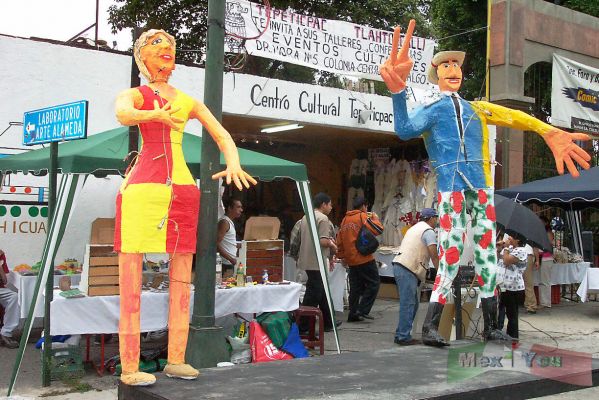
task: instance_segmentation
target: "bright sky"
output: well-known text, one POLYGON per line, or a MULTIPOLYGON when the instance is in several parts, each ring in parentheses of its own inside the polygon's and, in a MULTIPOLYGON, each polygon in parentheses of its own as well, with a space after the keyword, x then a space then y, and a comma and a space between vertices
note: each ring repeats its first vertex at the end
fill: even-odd
MULTIPOLYGON (((5 34, 24 37, 39 37, 65 41, 72 37, 95 22, 96 0, 0 0, 0 33, 5 34)), ((117 41, 117 50, 127 50, 131 45, 131 31, 128 29, 113 35, 107 20, 108 16, 107 8, 115 2, 112 0, 99 0, 99 29, 98 38, 106 40, 109 46, 113 48, 113 41, 117 41)), ((80 36, 93 39, 95 34, 93 27, 80 36)))

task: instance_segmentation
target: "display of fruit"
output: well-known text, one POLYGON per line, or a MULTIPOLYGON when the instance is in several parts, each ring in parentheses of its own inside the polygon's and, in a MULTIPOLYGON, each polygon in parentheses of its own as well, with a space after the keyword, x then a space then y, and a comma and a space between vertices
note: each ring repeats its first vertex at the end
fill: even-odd
POLYGON ((20 264, 16 266, 13 269, 14 272, 19 272, 19 273, 27 271, 32 271, 32 267, 30 265, 26 264, 20 264))
POLYGON ((61 264, 55 267, 55 270, 61 271, 65 274, 67 275, 80 274, 82 270, 82 268, 79 262, 75 259, 65 259, 65 261, 61 264))

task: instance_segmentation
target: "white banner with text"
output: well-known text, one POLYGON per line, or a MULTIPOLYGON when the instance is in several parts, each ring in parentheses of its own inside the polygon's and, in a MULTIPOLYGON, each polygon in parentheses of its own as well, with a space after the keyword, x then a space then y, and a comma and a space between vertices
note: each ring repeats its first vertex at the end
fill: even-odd
MULTIPOLYGON (((380 65, 387 59, 391 51, 393 32, 376 29, 348 22, 327 19, 295 13, 293 10, 281 10, 243 0, 227 0, 225 22, 227 32, 236 36, 227 35, 225 39, 225 52, 240 52, 244 46, 249 54, 305 66, 343 75, 375 80, 382 80, 379 74, 380 65), (244 42, 240 37, 250 38, 244 42)), ((432 59, 435 45, 433 40, 413 36, 410 45, 410 55, 414 61, 414 66, 407 81, 409 86, 428 90, 432 85, 426 80, 426 71, 432 59)))
POLYGON ((552 107, 551 124, 572 129, 578 131, 595 134, 599 134, 599 69, 553 54, 551 106, 552 107))

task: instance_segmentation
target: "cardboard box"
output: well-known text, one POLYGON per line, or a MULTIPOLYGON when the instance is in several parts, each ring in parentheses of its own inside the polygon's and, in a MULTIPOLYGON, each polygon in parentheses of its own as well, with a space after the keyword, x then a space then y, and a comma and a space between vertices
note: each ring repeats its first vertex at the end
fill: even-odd
POLYGON ((92 286, 94 287, 90 287, 89 286, 87 295, 90 296, 100 296, 119 295, 119 286, 92 286))
POLYGON ((246 222, 244 234, 244 240, 248 241, 255 240, 270 240, 277 239, 279 235, 280 225, 280 220, 275 217, 251 217, 246 222))
POLYGON ((83 267, 79 289, 89 296, 100 296, 115 295, 119 294, 119 278, 118 255, 113 252, 113 244, 104 245, 87 244, 84 258, 83 267))
POLYGON ((114 245, 115 218, 98 218, 92 222, 91 239, 90 244, 107 244, 114 245))
POLYGON ((89 253, 90 257, 114 256, 118 256, 118 254, 114 252, 114 249, 112 244, 108 245, 96 245, 90 244, 89 247, 89 253))
POLYGON ((89 261, 89 265, 90 267, 101 266, 117 266, 118 268, 118 256, 97 256, 95 257, 90 257, 89 261))
POLYGON ((399 299, 399 296, 396 284, 388 283, 381 283, 377 297, 379 298, 390 299, 399 299))
POLYGON ((88 273, 89 277, 96 276, 111 276, 115 275, 118 276, 119 274, 119 270, 118 266, 94 266, 96 267, 89 268, 88 273))
POLYGON ((117 275, 109 275, 105 276, 90 276, 88 281, 91 288, 91 286, 112 285, 118 285, 119 283, 119 276, 117 275))

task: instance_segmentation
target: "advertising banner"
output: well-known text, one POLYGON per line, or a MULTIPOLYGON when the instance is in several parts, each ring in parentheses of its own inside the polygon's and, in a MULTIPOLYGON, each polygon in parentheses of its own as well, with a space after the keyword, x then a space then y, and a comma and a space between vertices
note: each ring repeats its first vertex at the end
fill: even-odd
POLYGON ((551 124, 572 129, 577 131, 599 135, 599 69, 591 67, 555 54, 553 56, 551 103, 552 107, 551 124))
MULTIPOLYGON (((227 32, 236 36, 228 35, 225 40, 225 52, 239 52, 245 47, 249 54, 296 64, 343 75, 375 80, 382 80, 379 74, 379 67, 388 57, 391 51, 393 32, 376 29, 348 22, 327 19, 295 13, 291 10, 281 10, 243 0, 227 0, 225 22, 227 32)), ((426 71, 432 59, 435 44, 433 40, 413 36, 410 45, 410 55, 414 61, 414 66, 408 80, 408 86, 428 89, 432 85, 426 81, 426 71)))

